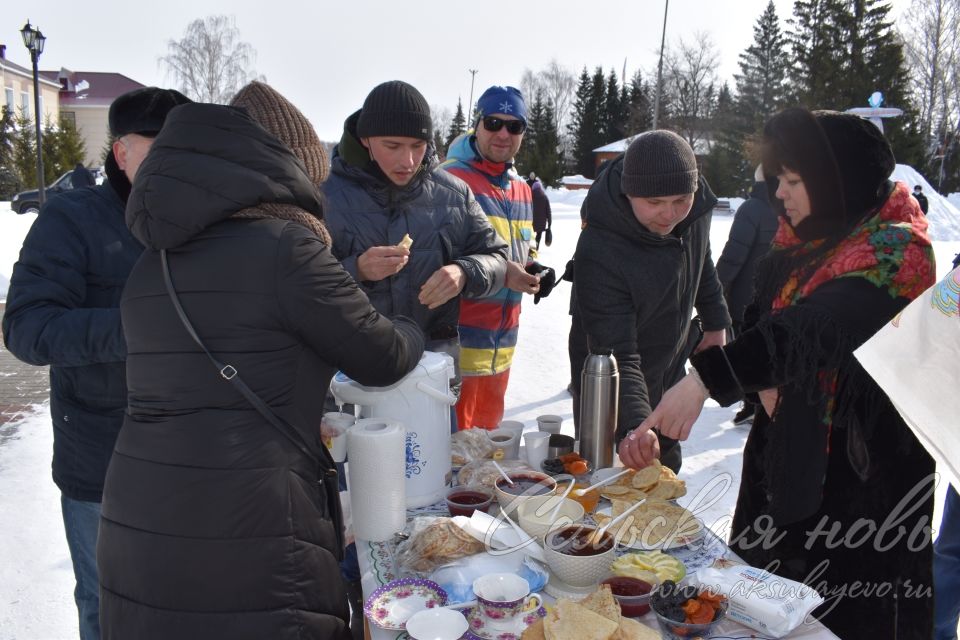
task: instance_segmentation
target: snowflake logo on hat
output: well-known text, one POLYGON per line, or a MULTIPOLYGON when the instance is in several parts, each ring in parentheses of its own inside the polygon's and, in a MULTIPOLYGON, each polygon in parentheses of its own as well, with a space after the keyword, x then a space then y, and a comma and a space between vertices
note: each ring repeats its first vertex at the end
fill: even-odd
POLYGON ((513 110, 513 105, 508 102, 504 102, 500 104, 500 112, 506 114, 510 114, 513 110))

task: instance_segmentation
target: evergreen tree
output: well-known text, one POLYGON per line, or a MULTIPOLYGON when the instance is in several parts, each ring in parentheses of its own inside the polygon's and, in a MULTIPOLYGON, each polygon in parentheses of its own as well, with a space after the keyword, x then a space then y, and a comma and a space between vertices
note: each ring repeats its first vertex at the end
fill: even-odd
POLYGON ((898 40, 889 20, 890 5, 881 0, 796 0, 794 7, 793 31, 790 37, 795 55, 794 82, 801 103, 812 109, 830 109, 842 111, 854 106, 863 106, 874 91, 882 91, 886 105, 904 109, 904 116, 888 120, 885 124, 885 131, 899 161, 913 164, 922 162, 924 140, 918 135, 917 115, 909 99, 908 82, 902 43, 898 40))
POLYGON ((75 167, 78 162, 83 164, 85 157, 85 145, 74 125, 62 118, 59 127, 54 127, 51 121, 47 119, 44 128, 42 144, 44 160, 44 168, 45 184, 50 185, 63 174, 75 167))
POLYGON ((752 183, 753 169, 745 153, 746 128, 744 124, 747 118, 741 111, 733 97, 728 85, 724 84, 719 93, 712 123, 713 141, 703 167, 704 175, 715 193, 727 196, 737 196, 748 190, 752 183))
POLYGON ((23 189, 37 188, 36 141, 33 122, 21 111, 14 119, 15 133, 12 148, 14 169, 21 183, 23 189))
POLYGON ((786 40, 780 29, 779 21, 773 1, 769 0, 768 5, 754 27, 754 42, 739 57, 740 73, 735 76, 740 111, 751 120, 750 127, 752 131, 758 131, 771 116, 789 103, 789 94, 786 82, 789 63, 786 40))
POLYGON ((466 131, 466 122, 462 106, 462 102, 459 98, 458 101, 457 108, 453 119, 443 148, 448 148, 454 139, 466 131))
POLYGON ((621 91, 616 73, 612 68, 606 82, 606 88, 604 96, 603 123, 604 137, 608 143, 624 138, 625 120, 623 116, 623 107, 621 101, 621 91))
POLYGON ((548 99, 544 105, 543 126, 536 139, 538 162, 539 170, 537 174, 545 186, 559 186, 563 174, 564 160, 561 141, 557 132, 557 115, 552 100, 548 99))
POLYGON ((800 103, 812 109, 829 108, 844 91, 845 79, 843 65, 844 51, 842 31, 844 9, 842 5, 843 0, 795 0, 793 17, 789 21, 792 28, 788 37, 793 53, 792 88, 800 103))
POLYGON ((595 169, 593 153, 593 149, 603 144, 600 103, 603 93, 603 72, 598 68, 592 79, 584 66, 578 82, 570 122, 567 127, 572 141, 572 160, 575 172, 586 177, 593 177, 595 169), (599 74, 599 92, 595 88, 597 74, 599 74))
POLYGON ((555 112, 551 101, 545 98, 543 90, 537 90, 528 110, 528 122, 522 145, 516 160, 516 165, 519 173, 526 177, 533 171, 546 186, 557 185, 562 174, 562 156, 559 151, 560 142, 556 132, 555 112))
POLYGON ((627 123, 625 127, 625 136, 632 136, 650 129, 652 125, 652 102, 650 94, 650 86, 643 82, 641 73, 638 69, 631 80, 627 110, 627 123))
POLYGON ((20 179, 15 167, 13 150, 15 133, 13 112, 4 105, 0 109, 0 200, 7 200, 20 190, 20 179))

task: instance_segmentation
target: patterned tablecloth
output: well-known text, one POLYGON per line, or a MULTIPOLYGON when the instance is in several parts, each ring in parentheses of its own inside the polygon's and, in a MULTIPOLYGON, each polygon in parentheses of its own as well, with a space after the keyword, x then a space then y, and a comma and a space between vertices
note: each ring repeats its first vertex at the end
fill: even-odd
MULTIPOLYGON (((373 542, 356 540, 364 596, 368 596, 378 587, 404 576, 398 575, 394 562, 395 541, 373 542)), ((738 562, 742 562, 725 543, 708 528, 704 527, 704 535, 690 546, 667 550, 669 554, 679 559, 686 565, 688 575, 720 558, 725 558, 738 562)), ((718 640, 761 639, 766 637, 730 620, 726 620, 719 624, 711 637, 718 640)), ((802 625, 787 637, 791 640, 836 640, 836 636, 818 622, 808 625, 802 625)), ((369 624, 370 640, 406 640, 410 637, 404 631, 386 630, 369 624)), ((449 516, 444 502, 426 507, 408 510, 407 522, 419 516, 449 516)), ((657 622, 653 613, 649 613, 639 621, 657 630, 657 622)), ((542 592, 545 602, 552 603, 554 599, 542 592)), ((617 554, 630 553, 631 549, 618 549, 617 554)))

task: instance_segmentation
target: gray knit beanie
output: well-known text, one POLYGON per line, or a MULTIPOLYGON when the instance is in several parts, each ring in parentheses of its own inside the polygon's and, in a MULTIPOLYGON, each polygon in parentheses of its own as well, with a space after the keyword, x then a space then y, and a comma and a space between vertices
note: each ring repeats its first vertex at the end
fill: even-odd
POLYGON ((397 136, 417 138, 432 141, 432 124, 430 108, 424 96, 410 84, 396 80, 382 83, 373 89, 365 99, 357 125, 357 135, 361 138, 380 136, 397 136))
POLYGON ((657 197, 695 193, 698 185, 698 172, 695 155, 689 144, 677 134, 666 130, 657 130, 641 134, 632 141, 625 154, 621 179, 621 189, 624 194, 635 197, 657 197))

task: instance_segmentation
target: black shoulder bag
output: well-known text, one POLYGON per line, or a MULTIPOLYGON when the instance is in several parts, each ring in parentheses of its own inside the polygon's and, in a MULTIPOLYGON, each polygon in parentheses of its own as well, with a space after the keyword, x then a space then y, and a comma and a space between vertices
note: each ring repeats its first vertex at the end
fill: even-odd
POLYGON ((291 425, 282 419, 243 381, 235 367, 229 364, 223 364, 212 355, 200 338, 182 307, 173 284, 166 251, 164 248, 160 253, 164 281, 169 296, 180 319, 189 335, 208 357, 222 378, 234 386, 267 421, 271 426, 295 446, 305 456, 316 464, 318 476, 318 486, 326 511, 325 516, 330 518, 336 533, 337 543, 336 556, 338 560, 342 560, 344 541, 343 519, 340 504, 337 471, 331 460, 322 460, 312 453, 303 436, 291 425))

